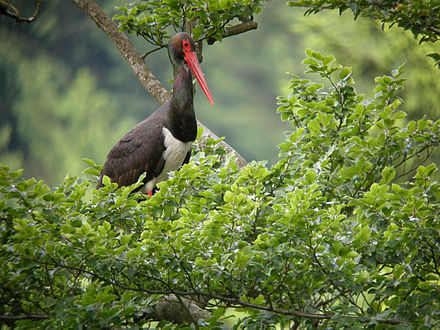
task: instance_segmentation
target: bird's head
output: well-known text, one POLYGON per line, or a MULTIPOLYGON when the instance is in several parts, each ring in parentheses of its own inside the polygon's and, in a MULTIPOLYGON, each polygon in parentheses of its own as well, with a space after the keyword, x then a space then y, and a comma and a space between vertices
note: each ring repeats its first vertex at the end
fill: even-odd
POLYGON ((213 100, 205 80, 198 61, 196 53, 196 47, 195 42, 190 35, 184 32, 179 32, 172 37, 169 42, 168 47, 168 51, 171 62, 175 65, 183 65, 187 64, 196 78, 201 87, 211 104, 214 104, 213 100))

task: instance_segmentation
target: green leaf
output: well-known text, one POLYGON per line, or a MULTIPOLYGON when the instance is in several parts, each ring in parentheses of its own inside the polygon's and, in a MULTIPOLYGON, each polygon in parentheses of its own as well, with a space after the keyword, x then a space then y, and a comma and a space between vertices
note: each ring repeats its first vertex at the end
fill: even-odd
POLYGON ((339 255, 339 251, 343 248, 343 244, 342 243, 338 241, 334 241, 332 247, 332 251, 337 255, 339 255))
POLYGON ((352 69, 350 68, 352 67, 345 67, 340 71, 339 76, 340 79, 344 79, 351 74, 352 69))
POLYGON ((118 296, 114 294, 108 293, 98 293, 96 297, 96 301, 100 303, 104 303, 105 304, 110 302, 118 298, 118 296))
POLYGON ((315 119, 315 120, 310 121, 307 126, 308 127, 310 131, 314 132, 319 131, 321 130, 321 126, 318 120, 315 119))
POLYGON ((400 266, 396 266, 393 272, 393 275, 395 279, 400 279, 403 274, 405 270, 405 266, 403 265, 398 265, 400 266))
POLYGON ((234 198, 234 193, 230 192, 232 191, 227 191, 224 195, 224 201, 228 203, 232 203, 234 201, 235 197, 234 198))
POLYGON ((352 253, 352 249, 348 246, 343 246, 338 252, 339 256, 343 257, 347 257, 347 256, 351 251, 352 253))
POLYGON ((90 233, 92 229, 90 225, 88 223, 85 223, 81 226, 80 231, 80 232, 86 235, 90 233))
POLYGON ((203 134, 204 130, 202 126, 198 126, 197 129, 197 139, 200 139, 203 134))
POLYGON ((317 176, 316 172, 313 170, 308 170, 306 174, 305 173, 305 178, 308 184, 310 184, 314 181, 317 176))
POLYGON ((364 282, 368 281, 370 278, 368 271, 364 269, 365 270, 360 271, 356 276, 356 281, 357 283, 364 282))
POLYGON ((305 53, 307 57, 313 57, 313 55, 314 51, 311 49, 307 49, 309 48, 305 49, 305 53))
POLYGON ((395 171, 393 167, 385 167, 382 171, 382 179, 380 183, 383 184, 388 184, 392 181, 395 176, 395 171))
POLYGON ((311 66, 319 67, 319 64, 315 59, 309 58, 306 59, 301 62, 306 65, 311 66))
POLYGON ((371 231, 369 227, 367 226, 364 227, 363 226, 357 235, 356 238, 364 242, 368 241, 370 237, 371 231))
POLYGON ((335 60, 334 56, 326 56, 322 61, 324 65, 326 65, 334 61, 335 61, 335 60))
POLYGON ((111 186, 111 181, 109 177, 105 175, 104 175, 102 179, 102 182, 104 186, 109 187, 111 186))
POLYGON ((90 174, 95 176, 99 176, 100 175, 100 171, 94 168, 90 167, 88 168, 87 168, 82 172, 85 174, 90 174))
POLYGON ((81 160, 87 164, 92 167, 96 167, 97 166, 95 162, 93 160, 85 158, 84 158, 81 160))

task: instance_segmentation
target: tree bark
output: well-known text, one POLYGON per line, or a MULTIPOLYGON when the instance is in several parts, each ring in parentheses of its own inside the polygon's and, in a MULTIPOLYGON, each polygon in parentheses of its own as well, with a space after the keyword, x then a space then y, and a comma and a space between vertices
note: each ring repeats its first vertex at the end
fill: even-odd
POLYGON ((186 298, 177 297, 176 295, 170 295, 165 297, 157 303, 154 310, 154 318, 161 320, 166 320, 175 323, 180 324, 185 322, 189 324, 196 323, 201 320, 205 320, 213 316, 208 312, 199 307, 194 301, 186 298))
MULTIPOLYGON (((142 85, 158 102, 162 104, 170 98, 170 94, 163 86, 160 82, 154 75, 146 64, 141 56, 136 50, 133 45, 125 34, 119 31, 117 24, 92 0, 71 0, 76 5, 88 16, 93 20, 100 29, 106 33, 121 53, 132 69, 135 75, 142 85)), ((228 153, 233 152, 237 160, 237 164, 241 167, 246 166, 247 162, 243 157, 228 144, 223 141, 218 144, 225 149, 228 153)), ((210 138, 219 139, 212 131, 198 121, 198 124, 203 127, 204 131, 201 141, 202 147, 210 138)))

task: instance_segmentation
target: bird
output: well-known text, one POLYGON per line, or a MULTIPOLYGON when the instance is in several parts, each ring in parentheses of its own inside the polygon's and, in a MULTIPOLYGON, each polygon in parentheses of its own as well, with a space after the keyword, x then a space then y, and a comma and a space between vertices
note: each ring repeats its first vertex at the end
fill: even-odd
POLYGON ((117 183, 119 187, 133 185, 145 171, 146 175, 142 186, 137 189, 151 196, 157 183, 168 179, 168 173, 179 169, 183 164, 188 163, 191 155, 191 147, 196 138, 197 132, 197 123, 193 100, 194 96, 193 75, 194 75, 210 103, 214 105, 212 97, 200 67, 196 52, 196 44, 192 37, 186 32, 179 32, 172 36, 168 44, 168 56, 173 68, 174 81, 171 99, 164 103, 154 112, 144 120, 136 125, 117 142, 109 152, 101 172, 97 188, 101 188, 103 184, 103 177, 108 176, 113 183, 117 183))

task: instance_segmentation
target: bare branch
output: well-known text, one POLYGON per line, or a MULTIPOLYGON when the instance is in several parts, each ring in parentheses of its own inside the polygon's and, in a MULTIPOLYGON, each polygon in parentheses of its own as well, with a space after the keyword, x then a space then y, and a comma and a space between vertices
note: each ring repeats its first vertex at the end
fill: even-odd
POLYGON ((144 61, 146 57, 152 53, 157 51, 165 47, 163 46, 159 46, 157 47, 156 47, 148 51, 143 55, 141 57, 144 61))
MULTIPOLYGON (((234 26, 225 28, 226 32, 221 36, 225 38, 237 35, 255 29, 257 29, 258 25, 258 23, 251 20, 246 20, 248 21, 243 21, 243 22, 234 26)), ((207 41, 208 45, 211 45, 215 43, 216 39, 210 37, 207 41)))
POLYGON ((226 27, 226 33, 222 36, 225 38, 237 35, 254 29, 257 29, 258 25, 258 23, 251 20, 247 21, 245 21, 241 23, 231 27, 226 27))
POLYGON ((440 28, 435 27, 431 26, 430 28, 429 26, 429 30, 435 33, 440 35, 440 28))
POLYGON ((107 34, 129 64, 137 78, 148 92, 161 104, 167 101, 170 97, 168 92, 153 74, 136 50, 126 35, 120 32, 116 23, 92 0, 72 0, 79 8, 97 24, 97 26, 107 34))
POLYGON ((33 320, 40 320, 47 319, 51 316, 47 315, 39 314, 27 314, 25 315, 0 315, 0 320, 5 321, 11 321, 28 320, 26 319, 33 320))
POLYGON ((15 7, 9 3, 5 1, 0 1, 0 13, 15 19, 18 22, 22 22, 29 23, 35 20, 39 14, 43 0, 38 0, 38 1, 34 14, 30 17, 28 18, 20 17, 19 10, 15 7))

